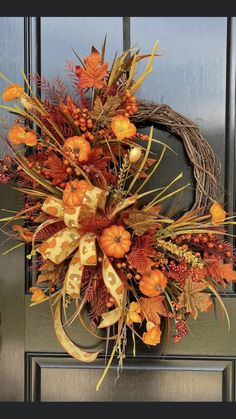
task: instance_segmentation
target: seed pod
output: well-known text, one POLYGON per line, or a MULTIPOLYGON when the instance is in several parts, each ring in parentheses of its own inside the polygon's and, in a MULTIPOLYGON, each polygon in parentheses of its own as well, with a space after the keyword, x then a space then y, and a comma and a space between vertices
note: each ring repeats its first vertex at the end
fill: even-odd
POLYGON ((29 110, 30 111, 32 110, 33 106, 28 99, 23 96, 20 98, 20 100, 25 109, 29 110))
POLYGON ((137 147, 135 147, 130 151, 129 158, 130 162, 133 163, 137 162, 141 157, 142 153, 141 149, 137 147))

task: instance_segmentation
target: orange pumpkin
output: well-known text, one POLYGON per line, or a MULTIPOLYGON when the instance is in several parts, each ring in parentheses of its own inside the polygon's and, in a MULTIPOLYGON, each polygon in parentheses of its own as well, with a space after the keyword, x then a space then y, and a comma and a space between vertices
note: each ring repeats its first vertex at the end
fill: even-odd
POLYGON ((100 238, 100 242, 103 249, 106 255, 111 257, 118 258, 122 258, 129 251, 131 244, 131 235, 123 226, 113 225, 111 227, 105 228, 100 238))
POLYGON ((141 292, 145 295, 149 297, 153 297, 157 296, 161 294, 165 288, 167 283, 167 278, 161 271, 157 269, 156 270, 152 269, 149 275, 143 275, 139 283, 139 287, 141 292))
POLYGON ((71 181, 67 183, 63 193, 63 204, 68 207, 76 207, 82 205, 84 197, 87 191, 92 189, 91 185, 86 181, 84 180, 77 180, 77 179, 71 181))
POLYGON ((78 136, 74 136, 69 138, 68 138, 65 142, 63 146, 63 151, 68 158, 69 158, 73 161, 85 162, 88 160, 91 150, 90 143, 83 138, 83 137, 78 136))
POLYGON ((24 88, 21 86, 17 84, 10 84, 10 85, 6 87, 4 91, 3 90, 2 99, 5 101, 10 101, 15 99, 22 95, 24 92, 24 88))

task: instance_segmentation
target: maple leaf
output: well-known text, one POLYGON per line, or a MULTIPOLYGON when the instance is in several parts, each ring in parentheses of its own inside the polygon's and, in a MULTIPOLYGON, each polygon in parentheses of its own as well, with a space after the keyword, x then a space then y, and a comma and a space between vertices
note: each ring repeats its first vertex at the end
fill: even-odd
POLYGON ((45 162, 46 168, 44 168, 44 174, 52 179, 52 185, 55 186, 67 180, 68 176, 67 171, 66 173, 67 168, 63 163, 61 159, 54 153, 49 153, 48 158, 45 162))
POLYGON ((112 159, 110 156, 104 156, 103 148, 101 147, 95 147, 90 153, 90 154, 87 161, 86 162, 86 166, 90 166, 91 165, 96 168, 101 170, 106 168, 107 167, 107 163, 112 159))
POLYGON ((99 125, 103 125, 104 126, 108 124, 114 116, 118 115, 121 111, 120 107, 122 100, 117 95, 115 96, 108 96, 105 103, 103 104, 100 97, 98 95, 96 98, 94 102, 93 110, 90 113, 91 118, 92 118, 99 122, 99 125))
POLYGON ((37 279, 37 283, 41 283, 44 282, 49 281, 53 284, 55 284, 58 280, 64 264, 56 265, 50 261, 47 261, 41 265, 38 269, 40 272, 37 279))
POLYGON ((205 267, 207 275, 213 278, 218 282, 224 287, 226 287, 226 285, 225 281, 236 281, 236 273, 233 269, 233 268, 232 264, 223 263, 223 262, 222 258, 217 255, 210 255, 206 253, 205 252, 204 259, 206 263, 206 267, 205 267))
POLYGON ((158 296, 156 297, 152 297, 148 298, 142 297, 139 300, 139 302, 145 315, 146 315, 147 319, 157 325, 161 324, 160 323, 160 315, 163 316, 167 317, 167 313, 165 308, 163 304, 164 296, 158 296))
POLYGON ((213 303, 211 297, 209 293, 202 293, 201 291, 207 288, 206 284, 199 282, 193 282, 189 276, 185 282, 184 290, 179 297, 179 303, 180 307, 185 307, 187 313, 191 313, 193 319, 196 320, 198 316, 198 311, 206 312, 213 307, 213 303))
MULTIPOLYGON (((136 211, 129 211, 128 216, 128 217, 124 219, 124 223, 128 226, 132 228, 137 236, 140 236, 144 234, 151 227, 155 220, 155 215, 151 214, 148 214, 148 212, 136 211)), ((155 210, 157 216, 158 214, 157 209, 156 211, 155 210)), ((159 209, 160 211, 160 207, 159 205, 159 209)))
POLYGON ((156 256, 156 252, 155 251, 152 247, 147 244, 145 248, 142 242, 137 242, 133 247, 127 258, 128 263, 136 269, 140 274, 144 274, 150 272, 152 267, 156 263, 150 258, 156 256))
POLYGON ((228 281, 236 281, 236 271, 233 270, 232 264, 222 264, 220 267, 220 272, 224 279, 228 281))
POLYGON ((33 163, 38 163, 43 164, 47 158, 48 157, 44 156, 46 155, 40 152, 37 152, 37 154, 31 155, 27 157, 27 161, 33 163))
POLYGON ((12 229, 13 231, 18 233, 20 238, 21 238, 27 242, 31 242, 33 237, 33 233, 28 229, 16 224, 15 223, 12 227, 12 229))
POLYGON ((79 79, 79 86, 82 88, 87 88, 94 87, 100 89, 104 86, 104 79, 107 73, 108 63, 101 64, 101 57, 98 51, 93 47, 92 52, 89 56, 84 59, 85 67, 76 66, 76 72, 79 79))

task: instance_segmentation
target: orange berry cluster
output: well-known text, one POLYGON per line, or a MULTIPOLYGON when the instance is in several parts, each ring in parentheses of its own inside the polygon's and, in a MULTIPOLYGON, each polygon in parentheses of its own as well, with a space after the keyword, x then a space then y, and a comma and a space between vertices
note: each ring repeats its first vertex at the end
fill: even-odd
POLYGON ((125 117, 129 117, 138 111, 137 102, 137 100, 135 96, 131 94, 130 90, 127 89, 125 93, 124 101, 125 103, 125 107, 124 105, 125 111, 125 117))
POLYGON ((93 127, 93 123, 91 118, 89 118, 88 113, 88 109, 86 108, 81 108, 83 109, 77 108, 76 109, 72 115, 74 120, 74 124, 79 127, 82 132, 84 132, 88 129, 92 129, 93 127))
POLYGON ((142 139, 140 140, 148 141, 149 137, 149 135, 140 133, 138 132, 136 132, 136 137, 142 139))
POLYGON ((69 96, 68 96, 66 101, 67 103, 66 105, 62 103, 60 106, 61 110, 66 114, 70 114, 73 120, 74 125, 79 128, 82 133, 83 133, 82 136, 87 139, 91 141, 95 140, 94 139, 94 135, 91 132, 91 131, 93 127, 93 122, 91 118, 89 117, 87 108, 83 108, 81 109, 75 105, 75 104, 69 96))
MULTIPOLYGON (((185 241, 187 241, 205 248, 208 249, 217 249, 221 251, 225 251, 225 255, 228 257, 232 257, 232 253, 229 249, 229 245, 221 241, 217 236, 217 235, 211 233, 207 234, 205 233, 201 234, 187 234, 178 236, 174 238, 175 242, 181 244, 185 241)), ((196 256, 200 256, 200 252, 196 252, 196 256)), ((185 244, 186 250, 188 250, 187 248, 187 244, 185 244)))
MULTIPOLYGON (((137 273, 136 272, 135 268, 131 265, 126 262, 117 262, 116 265, 117 268, 123 271, 126 275, 126 279, 129 280, 133 279, 137 281, 138 281, 141 279, 141 275, 137 273)), ((127 254, 126 257, 127 259, 127 254)))

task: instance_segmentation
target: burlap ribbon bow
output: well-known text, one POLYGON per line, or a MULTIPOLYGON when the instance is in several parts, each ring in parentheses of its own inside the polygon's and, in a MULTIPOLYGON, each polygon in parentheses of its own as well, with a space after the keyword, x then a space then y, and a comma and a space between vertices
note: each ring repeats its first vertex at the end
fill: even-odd
MULTIPOLYGON (((84 267, 86 266, 97 266, 96 235, 92 233, 80 234, 81 220, 89 214, 96 214, 98 208, 104 210, 106 202, 106 196, 104 191, 96 187, 92 187, 85 195, 81 206, 75 207, 65 207, 60 199, 51 196, 47 197, 42 207, 43 212, 53 217, 53 219, 48 220, 43 224, 47 225, 60 219, 64 220, 66 227, 50 237, 37 247, 37 251, 42 255, 45 260, 49 260, 58 265, 73 254, 65 278, 60 297, 66 294, 74 298, 80 298, 80 290, 84 267)), ((124 285, 107 257, 103 252, 102 270, 104 283, 108 291, 113 298, 116 306, 113 310, 103 313, 101 322, 98 328, 104 328, 116 323, 121 318, 124 295, 124 285)), ((61 298, 59 298, 54 315, 54 325, 57 338, 67 352, 77 359, 86 362, 92 362, 97 356, 99 352, 92 353, 82 350, 73 343, 66 334, 62 324, 61 313, 61 298)), ((112 217, 135 201, 135 195, 127 198, 122 202, 113 210, 112 217)))

